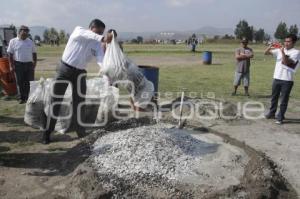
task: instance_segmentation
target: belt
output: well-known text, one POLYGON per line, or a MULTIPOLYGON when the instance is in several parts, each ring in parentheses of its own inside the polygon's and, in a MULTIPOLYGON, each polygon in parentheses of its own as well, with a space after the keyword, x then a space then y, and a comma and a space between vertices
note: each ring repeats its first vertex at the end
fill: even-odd
POLYGON ((15 63, 20 64, 32 64, 34 62, 22 62, 14 60, 15 63))
POLYGON ((80 69, 70 65, 61 60, 62 64, 63 64, 68 67, 72 69, 72 70, 83 71, 87 71, 84 69, 80 69))

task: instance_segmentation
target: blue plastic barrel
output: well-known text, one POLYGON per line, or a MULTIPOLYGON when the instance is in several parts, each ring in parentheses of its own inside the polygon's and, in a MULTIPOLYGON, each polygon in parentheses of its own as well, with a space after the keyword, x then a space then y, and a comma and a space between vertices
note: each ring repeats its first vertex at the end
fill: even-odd
POLYGON ((212 63, 212 52, 210 51, 204 51, 202 57, 203 64, 208 64, 208 65, 212 63))
POLYGON ((153 83, 154 87, 154 91, 157 95, 158 90, 159 74, 159 68, 151 66, 139 66, 140 69, 146 78, 153 83))

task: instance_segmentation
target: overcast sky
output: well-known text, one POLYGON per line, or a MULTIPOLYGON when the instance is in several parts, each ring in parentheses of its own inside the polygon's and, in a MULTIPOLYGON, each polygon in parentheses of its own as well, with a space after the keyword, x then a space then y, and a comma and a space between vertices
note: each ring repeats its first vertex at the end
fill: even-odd
POLYGON ((108 27, 112 27, 119 31, 124 32, 160 31, 169 30, 193 30, 205 26, 212 26, 222 28, 230 28, 234 29, 239 20, 244 19, 256 28, 263 28, 269 32, 274 32, 279 22, 282 21, 286 22, 288 26, 295 24, 300 25, 300 0, 200 0, 148 0, 144 1, 140 0, 76 0, 0 0, 1 10, 0 24, 9 24, 13 23, 17 26, 23 24, 31 26, 38 25, 63 29, 69 32, 77 25, 87 27, 92 18, 98 18, 105 22, 108 27))

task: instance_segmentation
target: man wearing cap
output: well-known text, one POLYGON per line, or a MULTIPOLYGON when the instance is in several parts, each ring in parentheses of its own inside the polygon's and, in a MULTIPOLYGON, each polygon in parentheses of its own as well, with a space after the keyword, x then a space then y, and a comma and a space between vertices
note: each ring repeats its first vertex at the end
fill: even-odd
POLYGON ((10 40, 7 51, 9 56, 10 69, 15 72, 18 87, 20 96, 20 104, 26 103, 29 94, 30 88, 30 81, 34 81, 34 71, 37 61, 37 57, 35 45, 33 41, 28 38, 29 34, 29 27, 22 25, 19 30, 18 36, 15 38, 10 40))
POLYGON ((249 90, 248 92, 250 80, 250 59, 253 58, 253 51, 252 49, 248 47, 248 39, 244 38, 241 41, 241 47, 237 49, 236 49, 235 53, 236 63, 236 68, 234 82, 234 90, 232 94, 233 96, 236 95, 236 94, 238 87, 241 83, 242 80, 246 96, 249 96, 249 90))

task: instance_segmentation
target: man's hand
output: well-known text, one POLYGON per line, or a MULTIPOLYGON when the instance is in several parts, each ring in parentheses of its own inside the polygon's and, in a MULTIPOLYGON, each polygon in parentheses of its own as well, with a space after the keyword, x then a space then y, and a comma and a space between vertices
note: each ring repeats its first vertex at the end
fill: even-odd
POLYGON ((267 48, 264 53, 266 55, 272 55, 271 50, 275 49, 273 45, 275 44, 273 43, 271 43, 267 48))
POLYGON ((15 66, 14 65, 10 65, 10 71, 13 72, 15 71, 15 66))
POLYGON ((107 33, 104 39, 104 42, 108 43, 112 43, 111 42, 113 38, 113 34, 111 33, 107 33))

